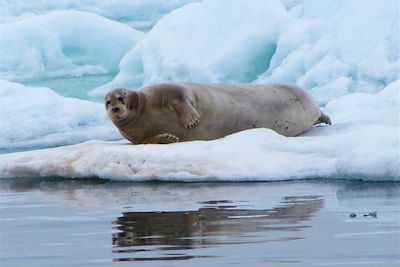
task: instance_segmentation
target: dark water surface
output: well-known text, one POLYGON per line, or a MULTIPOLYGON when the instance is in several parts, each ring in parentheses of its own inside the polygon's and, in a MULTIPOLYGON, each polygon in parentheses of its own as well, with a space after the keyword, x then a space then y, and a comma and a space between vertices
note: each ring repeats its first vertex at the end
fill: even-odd
POLYGON ((0 183, 1 208, 0 233, 0 266, 196 266, 396 266, 400 266, 400 183, 370 183, 339 181, 297 181, 262 183, 140 183, 116 182, 100 180, 24 179, 3 179, 0 183), (376 210, 378 216, 364 216, 376 210), (355 218, 348 217, 351 212, 356 214, 355 218))

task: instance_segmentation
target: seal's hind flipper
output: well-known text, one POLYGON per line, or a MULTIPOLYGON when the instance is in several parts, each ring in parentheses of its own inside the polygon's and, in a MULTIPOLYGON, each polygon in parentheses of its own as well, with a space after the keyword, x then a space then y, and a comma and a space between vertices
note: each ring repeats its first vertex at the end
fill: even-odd
POLYGON ((185 128, 190 129, 191 129, 197 126, 200 120, 200 117, 198 113, 191 103, 191 102, 187 100, 185 101, 174 101, 171 105, 172 107, 175 111, 181 123, 185 128))
POLYGON ((329 125, 332 125, 332 121, 331 121, 330 117, 322 112, 321 111, 321 115, 317 120, 314 125, 322 123, 325 123, 329 125))

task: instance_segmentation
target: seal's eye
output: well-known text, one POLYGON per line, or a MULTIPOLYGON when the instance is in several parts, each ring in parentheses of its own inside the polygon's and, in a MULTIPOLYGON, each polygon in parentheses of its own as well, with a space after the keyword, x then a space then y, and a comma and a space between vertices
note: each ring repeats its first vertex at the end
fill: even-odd
POLYGON ((120 95, 117 99, 118 101, 123 102, 123 97, 121 96, 120 95))
POLYGON ((111 103, 109 99, 107 102, 106 100, 106 106, 107 106, 111 103))

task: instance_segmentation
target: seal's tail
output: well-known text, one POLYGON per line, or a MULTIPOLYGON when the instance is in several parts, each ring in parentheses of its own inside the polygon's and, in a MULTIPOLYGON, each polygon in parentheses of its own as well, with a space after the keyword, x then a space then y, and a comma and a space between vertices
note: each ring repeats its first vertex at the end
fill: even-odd
POLYGON ((321 115, 317 120, 314 125, 316 124, 325 123, 329 125, 333 124, 332 123, 332 122, 329 116, 325 114, 322 112, 321 111, 321 115))

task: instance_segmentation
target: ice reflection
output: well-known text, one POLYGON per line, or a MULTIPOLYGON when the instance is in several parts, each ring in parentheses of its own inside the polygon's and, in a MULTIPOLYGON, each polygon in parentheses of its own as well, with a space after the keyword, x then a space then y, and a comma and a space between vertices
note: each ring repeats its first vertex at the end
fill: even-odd
POLYGON ((153 212, 125 212, 113 222, 115 229, 120 230, 112 235, 113 251, 116 255, 113 261, 142 261, 165 260, 183 260, 195 257, 209 257, 205 255, 190 256, 182 252, 189 249, 232 244, 242 244, 258 242, 284 241, 301 238, 294 233, 310 226, 303 224, 312 217, 323 205, 323 199, 317 196, 297 196, 295 197, 286 197, 275 207, 271 209, 246 209, 241 205, 228 200, 206 201, 201 203, 203 207, 195 211, 153 212), (176 251, 180 253, 171 253, 176 251))

